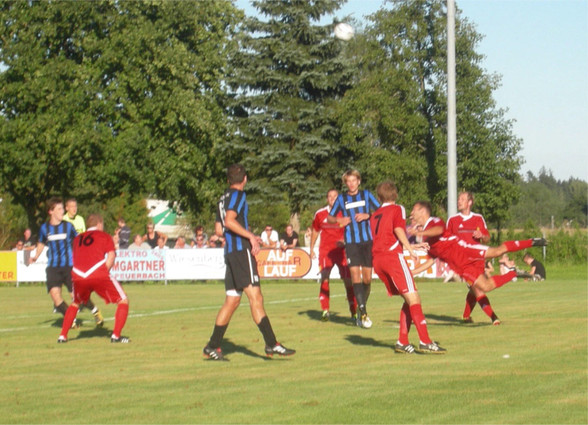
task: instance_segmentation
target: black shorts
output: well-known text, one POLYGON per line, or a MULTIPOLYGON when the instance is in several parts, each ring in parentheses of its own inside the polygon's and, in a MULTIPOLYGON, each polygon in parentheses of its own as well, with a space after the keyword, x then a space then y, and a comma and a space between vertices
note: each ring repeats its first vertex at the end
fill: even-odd
POLYGON ((345 249, 347 258, 348 267, 372 267, 372 243, 370 240, 369 242, 355 243, 349 243, 345 245, 345 249))
POLYGON ((236 251, 232 253, 226 254, 225 259, 226 266, 225 283, 225 287, 226 291, 234 291, 241 292, 250 285, 255 286, 260 286, 260 281, 257 268, 257 264, 255 259, 249 250, 244 251, 236 251))
POLYGON ((71 275, 72 267, 46 267, 46 275, 47 279, 46 284, 48 293, 53 287, 60 287, 63 285, 65 285, 70 293, 72 292, 72 279, 71 275))

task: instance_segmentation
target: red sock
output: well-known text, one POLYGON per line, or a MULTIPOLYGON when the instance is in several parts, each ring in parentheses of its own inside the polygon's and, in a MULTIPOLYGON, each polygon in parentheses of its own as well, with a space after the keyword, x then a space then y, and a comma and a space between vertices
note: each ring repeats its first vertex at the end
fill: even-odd
POLYGON ((329 282, 328 280, 324 280, 321 284, 320 288, 319 299, 321 305, 321 309, 324 311, 325 310, 329 310, 330 305, 330 295, 329 282))
POLYGON ((463 315, 463 319, 471 317, 471 313, 475 307, 477 301, 475 296, 472 292, 468 292, 466 298, 466 303, 463 315))
POLYGON ((80 308, 72 304, 67 308, 62 324, 62 328, 60 336, 67 338, 69 330, 71 329, 73 322, 77 315, 79 309, 80 308))
POLYGON ((486 295, 481 295, 477 300, 477 301, 482 309, 487 315, 489 317, 493 320, 494 320, 496 316, 490 304, 490 302, 486 295))
POLYGON ((504 244, 509 252, 513 252, 522 250, 528 248, 532 247, 532 239, 529 239, 525 240, 520 240, 505 241, 504 244))
POLYGON ((412 318, 412 320, 416 327, 418 332, 420 341, 425 344, 429 344, 432 342, 429 336, 425 317, 422 311, 421 304, 415 304, 410 307, 410 311, 412 318))
POLYGON ((411 325, 412 319, 409 307, 406 301, 401 308, 400 317, 400 321, 399 326, 400 328, 398 342, 403 345, 408 345, 409 343, 408 335, 411 325))
POLYGON ((128 315, 129 305, 125 303, 119 303, 116 310, 115 315, 115 321, 113 333, 112 335, 117 338, 121 336, 121 332, 126 322, 128 315))
POLYGON ((509 282, 516 277, 517 273, 513 270, 510 271, 502 275, 497 275, 491 276, 495 283, 497 289, 498 288, 504 285, 509 282))
POLYGON ((345 288, 350 311, 352 315, 356 314, 357 308, 357 303, 353 289, 354 288, 350 285, 345 285, 345 288))

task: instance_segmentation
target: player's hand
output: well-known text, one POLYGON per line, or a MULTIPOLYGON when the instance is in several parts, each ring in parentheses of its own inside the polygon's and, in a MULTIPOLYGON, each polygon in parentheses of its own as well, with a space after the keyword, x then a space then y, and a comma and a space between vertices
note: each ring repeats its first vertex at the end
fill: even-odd
POLYGON ((355 219, 357 222, 361 222, 369 219, 370 218, 370 214, 366 213, 358 213, 356 214, 355 215, 355 219))
POLYGON ((260 246, 256 236, 254 236, 249 239, 252 247, 251 250, 252 255, 256 256, 258 252, 259 254, 260 249, 260 246))
POLYGON ((340 217, 336 219, 340 227, 344 227, 350 224, 351 222, 351 218, 349 217, 340 217))
POLYGON ((316 258, 316 254, 314 250, 315 249, 311 249, 310 251, 311 259, 315 259, 316 258))

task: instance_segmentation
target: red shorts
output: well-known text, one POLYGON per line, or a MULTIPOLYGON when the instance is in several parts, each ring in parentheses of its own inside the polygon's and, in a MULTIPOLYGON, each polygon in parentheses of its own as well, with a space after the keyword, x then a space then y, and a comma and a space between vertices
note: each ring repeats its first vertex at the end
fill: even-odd
POLYGON ((96 292, 107 303, 117 303, 122 300, 127 298, 126 294, 118 281, 111 276, 91 276, 87 278, 81 278, 73 274, 73 296, 75 304, 85 304, 90 298, 91 292, 96 292))
POLYGON ((485 267, 485 254, 488 248, 487 246, 478 244, 474 245, 470 245, 460 240, 457 247, 445 253, 443 260, 447 262, 450 268, 467 282, 469 287, 473 284, 479 276, 484 273, 485 267))
POLYGON ((338 247, 327 252, 319 251, 319 267, 321 271, 327 271, 330 275, 330 270, 337 264, 341 278, 350 278, 350 272, 347 263, 344 247, 338 247))
POLYGON ((417 290, 409 267, 403 253, 387 253, 374 256, 373 261, 373 266, 375 272, 385 285, 389 296, 416 292, 417 290))

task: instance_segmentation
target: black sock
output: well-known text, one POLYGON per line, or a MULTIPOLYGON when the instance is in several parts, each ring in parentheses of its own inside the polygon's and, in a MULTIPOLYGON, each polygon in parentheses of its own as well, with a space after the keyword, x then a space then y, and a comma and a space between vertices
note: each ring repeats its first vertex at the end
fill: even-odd
POLYGON ((65 314, 68 308, 68 305, 64 302, 66 301, 62 301, 62 303, 58 306, 55 307, 61 314, 65 316, 65 314))
POLYGON ((94 303, 90 300, 88 300, 84 305, 85 307, 91 311, 95 308, 95 307, 94 303))
POLYGON ((277 341, 269 320, 267 316, 264 316, 261 321, 257 325, 259 329, 262 334, 266 344, 266 346, 273 347, 277 344, 277 341))
POLYGON ((359 310, 361 314, 366 314, 366 306, 365 291, 363 283, 353 283, 353 287, 358 306, 359 310))
POLYGON ((214 329, 212 335, 208 344, 208 346, 215 349, 220 347, 220 346, 228 325, 226 325, 220 326, 215 324, 214 329))
POLYGON ((366 305, 369 298, 371 291, 371 284, 364 284, 365 299, 366 305))

